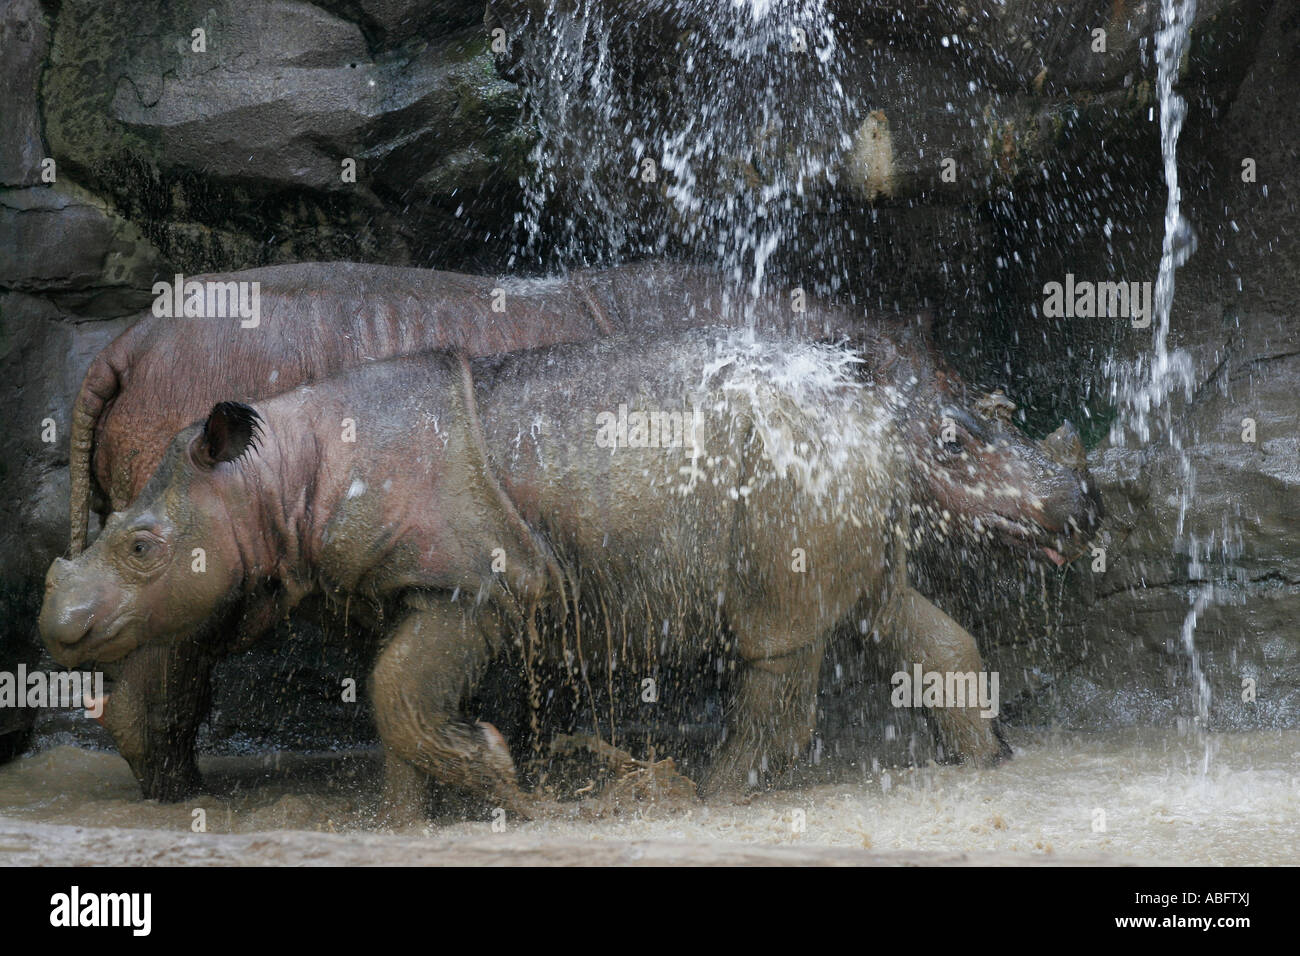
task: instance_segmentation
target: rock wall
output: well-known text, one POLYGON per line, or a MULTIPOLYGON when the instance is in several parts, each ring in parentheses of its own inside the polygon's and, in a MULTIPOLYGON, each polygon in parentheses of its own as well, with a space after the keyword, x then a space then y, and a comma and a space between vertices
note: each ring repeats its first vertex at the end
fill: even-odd
POLYGON ((1300 83, 1300 8, 1279 3, 1264 28, 1255 62, 1234 104, 1199 135, 1194 161, 1183 165, 1189 216, 1199 234, 1198 249, 1177 279, 1172 342, 1190 355, 1194 380, 1190 399, 1177 393, 1172 416, 1193 472, 1183 534, 1177 534, 1186 480, 1166 434, 1156 433, 1149 445, 1106 443, 1095 457, 1114 519, 1108 571, 1089 582, 1089 610, 1066 628, 1059 639, 1082 659, 1062 683, 1058 713, 1072 724, 1144 723, 1190 713, 1189 661, 1179 631, 1203 587, 1213 587, 1214 601, 1197 620, 1194 643, 1211 690, 1210 725, 1222 729, 1295 726, 1300 708, 1300 525, 1300 288, 1300 144, 1295 134, 1300 83), (1253 440, 1244 440, 1248 419, 1255 426, 1253 440))

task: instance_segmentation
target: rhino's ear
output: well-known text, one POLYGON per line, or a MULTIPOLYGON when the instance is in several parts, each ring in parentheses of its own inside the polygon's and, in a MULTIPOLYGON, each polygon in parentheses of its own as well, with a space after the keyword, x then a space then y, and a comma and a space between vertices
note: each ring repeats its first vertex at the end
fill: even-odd
POLYGON ((211 466, 217 463, 234 461, 251 451, 255 451, 262 429, 260 415, 251 407, 241 403, 227 401, 216 404, 204 424, 196 449, 200 463, 211 466))

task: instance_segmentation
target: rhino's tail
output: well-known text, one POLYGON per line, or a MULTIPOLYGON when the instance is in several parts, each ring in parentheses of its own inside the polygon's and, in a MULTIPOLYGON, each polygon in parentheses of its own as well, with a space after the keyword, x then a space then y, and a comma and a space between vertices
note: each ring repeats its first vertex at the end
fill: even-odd
POLYGON ((93 477, 91 467, 96 428, 104 412, 120 390, 122 369, 126 367, 141 325, 137 323, 117 337, 94 358, 85 376, 72 408, 70 446, 70 551, 73 558, 85 549, 88 532, 88 521, 93 477))

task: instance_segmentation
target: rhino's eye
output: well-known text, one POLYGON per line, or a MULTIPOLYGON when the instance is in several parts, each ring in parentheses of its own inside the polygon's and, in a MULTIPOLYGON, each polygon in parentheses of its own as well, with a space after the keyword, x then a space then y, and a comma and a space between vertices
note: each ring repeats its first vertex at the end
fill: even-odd
POLYGON ((138 533, 129 540, 126 549, 131 561, 138 565, 151 565, 161 556, 163 549, 161 542, 155 536, 145 533, 138 533))

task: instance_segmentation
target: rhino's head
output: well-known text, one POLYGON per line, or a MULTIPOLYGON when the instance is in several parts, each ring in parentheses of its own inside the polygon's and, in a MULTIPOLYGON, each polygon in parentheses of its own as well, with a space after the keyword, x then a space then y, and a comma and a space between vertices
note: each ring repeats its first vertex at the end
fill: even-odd
POLYGON ((1084 449, 1078 433, 1068 421, 1043 441, 1033 441, 1013 424, 1016 407, 1001 391, 981 395, 966 385, 929 346, 924 329, 913 329, 886 348, 887 381, 898 389, 899 407, 915 485, 914 506, 916 522, 944 535, 966 532, 982 539, 994 539, 1048 559, 1059 566, 1078 555, 1104 514, 1099 490, 1088 474, 1084 449))
POLYGON ((246 536, 239 533, 247 502, 231 499, 229 473, 242 455, 255 447, 261 420, 251 407, 230 402, 219 403, 203 425, 184 430, 174 439, 163 461, 135 504, 125 511, 113 514, 92 546, 73 560, 56 559, 49 571, 39 625, 41 636, 55 660, 68 667, 119 660, 142 644, 200 632, 237 598, 248 560, 246 536))

